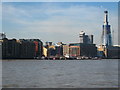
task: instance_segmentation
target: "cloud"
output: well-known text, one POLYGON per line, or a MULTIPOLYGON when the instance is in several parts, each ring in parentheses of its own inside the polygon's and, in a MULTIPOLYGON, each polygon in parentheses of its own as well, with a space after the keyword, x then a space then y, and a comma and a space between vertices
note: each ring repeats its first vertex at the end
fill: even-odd
MULTIPOLYGON (((5 23, 7 22, 12 25, 13 25, 11 32, 21 33, 22 35, 19 36, 27 37, 24 35, 26 35, 29 33, 29 37, 30 35, 31 34, 31 38, 33 37, 32 34, 30 33, 33 33, 43 40, 47 41, 51 40, 56 41, 61 39, 62 40, 67 43, 71 41, 75 42, 79 42, 79 33, 80 31, 84 31, 88 34, 93 34, 95 38, 95 43, 100 43, 101 34, 102 30, 103 19, 104 13, 103 14, 104 8, 92 6, 80 5, 73 5, 67 6, 51 3, 44 3, 46 4, 34 5, 29 5, 25 6, 25 4, 23 7, 11 5, 9 4, 4 4, 3 9, 4 10, 3 13, 4 15, 3 20, 5 24, 4 23, 4 27, 8 25, 8 24, 5 23), (47 37, 44 36, 45 32, 47 35, 47 37), (23 31, 24 33, 24 34, 22 33, 23 31)), ((111 24, 114 24, 115 29, 117 29, 116 25, 117 21, 116 23, 117 18, 116 15, 113 15, 111 19, 111 24)), ((8 31, 12 28, 11 27, 7 27, 3 30, 10 32, 8 31)), ((18 38, 19 35, 17 35, 18 38)))
MULTIPOLYGON (((89 0, 91 1, 87 0, 34 0, 36 1, 32 0, 1 0, 4 2, 96 2, 96 0, 89 0)), ((119 2, 119 0, 97 0, 97 2, 119 2)))

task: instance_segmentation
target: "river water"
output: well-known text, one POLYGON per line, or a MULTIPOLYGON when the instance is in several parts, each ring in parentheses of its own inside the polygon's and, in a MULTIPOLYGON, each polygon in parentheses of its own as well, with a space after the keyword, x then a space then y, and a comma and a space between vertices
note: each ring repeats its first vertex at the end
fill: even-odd
POLYGON ((114 87, 118 87, 118 60, 112 60, 108 59, 110 60, 10 60, 6 60, 2 62, 2 86, 10 88, 10 87, 23 88, 102 88, 100 87, 106 88, 106 87, 110 88, 114 87))

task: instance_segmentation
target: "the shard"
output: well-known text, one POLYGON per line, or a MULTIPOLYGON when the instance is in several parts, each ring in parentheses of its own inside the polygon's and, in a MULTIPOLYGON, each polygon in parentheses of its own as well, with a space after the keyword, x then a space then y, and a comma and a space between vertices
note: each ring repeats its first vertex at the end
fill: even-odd
POLYGON ((104 22, 102 34, 102 45, 107 46, 112 46, 112 41, 111 32, 110 25, 108 23, 108 11, 104 11, 105 16, 104 17, 104 22))

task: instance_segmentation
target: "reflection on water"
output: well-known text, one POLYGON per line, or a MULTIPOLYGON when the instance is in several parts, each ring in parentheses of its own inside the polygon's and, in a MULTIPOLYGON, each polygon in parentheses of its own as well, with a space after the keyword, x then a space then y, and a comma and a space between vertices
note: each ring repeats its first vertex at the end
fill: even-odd
POLYGON ((93 87, 91 88, 95 87, 99 88, 100 87, 117 87, 118 85, 118 60, 61 60, 63 61, 57 60, 41 60, 43 61, 37 60, 15 60, 17 61, 14 60, 10 61, 3 61, 2 65, 3 65, 3 87, 18 87, 41 88, 84 88, 89 87, 87 88, 93 87))

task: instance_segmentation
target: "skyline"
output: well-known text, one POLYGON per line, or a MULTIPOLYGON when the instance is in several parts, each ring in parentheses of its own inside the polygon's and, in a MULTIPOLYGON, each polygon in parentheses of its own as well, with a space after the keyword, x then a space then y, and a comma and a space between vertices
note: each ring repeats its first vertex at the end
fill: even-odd
POLYGON ((3 32, 5 32, 6 33, 8 38, 15 38, 19 39, 24 38, 36 38, 40 39, 44 42, 48 41, 57 42, 61 42, 66 43, 71 42, 69 43, 75 42, 79 42, 79 32, 81 31, 85 31, 86 34, 94 35, 94 43, 97 44, 101 44, 101 38, 102 28, 104 17, 104 10, 108 9, 108 16, 109 24, 111 25, 111 29, 114 29, 114 44, 117 44, 118 38, 118 13, 117 8, 118 10, 117 2, 113 3, 113 2, 101 2, 97 3, 93 2, 86 3, 88 2, 65 2, 67 3, 61 2, 56 2, 58 3, 52 2, 43 2, 37 3, 31 2, 23 2, 9 3, 5 2, 3 3, 2 4, 2 16, 3 14, 2 20, 2 24, 3 32))

